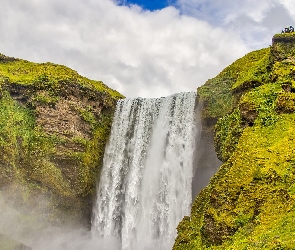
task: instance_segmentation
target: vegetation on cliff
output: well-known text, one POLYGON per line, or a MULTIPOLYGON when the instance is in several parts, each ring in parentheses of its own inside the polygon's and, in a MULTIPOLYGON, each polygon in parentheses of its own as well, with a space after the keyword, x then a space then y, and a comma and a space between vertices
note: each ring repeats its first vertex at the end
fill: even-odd
POLYGON ((250 53, 230 65, 217 76, 198 89, 199 100, 204 106, 202 115, 203 125, 207 126, 209 132, 214 130, 215 136, 215 146, 219 159, 223 161, 223 165, 211 180, 209 184, 197 197, 192 207, 191 216, 184 218, 177 228, 178 234, 173 250, 190 249, 294 249, 295 223, 295 194, 294 190, 295 172, 295 135, 295 92, 294 84, 295 76, 295 41, 294 33, 274 35, 272 47, 250 53))
POLYGON ((0 55, 0 194, 5 202, 21 209, 26 209, 34 216, 39 213, 46 217, 47 222, 63 223, 67 222, 76 223, 83 221, 90 222, 91 202, 96 182, 101 166, 105 145, 109 134, 113 114, 117 100, 124 96, 109 88, 99 81, 93 81, 81 76, 76 72, 64 66, 48 63, 39 64, 0 55))

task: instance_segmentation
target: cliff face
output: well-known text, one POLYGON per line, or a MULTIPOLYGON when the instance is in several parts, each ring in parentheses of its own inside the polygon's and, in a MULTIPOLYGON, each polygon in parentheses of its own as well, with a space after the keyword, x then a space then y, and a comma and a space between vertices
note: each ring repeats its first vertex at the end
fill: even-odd
POLYGON ((117 100, 124 97, 117 92, 110 89, 101 82, 93 81, 79 75, 74 71, 66 67, 49 63, 37 64, 0 55, 0 190, 0 197, 6 204, 28 211, 33 217, 37 214, 42 214, 45 220, 56 224, 90 222, 91 204, 97 178, 100 171, 105 144, 109 134, 113 114, 117 100))
POLYGON ((215 134, 215 146, 218 157, 223 163, 206 188, 202 190, 192 206, 191 215, 184 218, 177 228, 178 235, 173 249, 294 249, 294 240, 295 226, 294 222, 295 210, 295 194, 294 190, 295 172, 295 145, 294 141, 295 123, 295 34, 274 35, 273 44, 270 48, 252 52, 230 65, 217 76, 198 89, 199 101, 203 103, 204 107, 202 115, 203 125, 207 128, 207 132, 215 134))

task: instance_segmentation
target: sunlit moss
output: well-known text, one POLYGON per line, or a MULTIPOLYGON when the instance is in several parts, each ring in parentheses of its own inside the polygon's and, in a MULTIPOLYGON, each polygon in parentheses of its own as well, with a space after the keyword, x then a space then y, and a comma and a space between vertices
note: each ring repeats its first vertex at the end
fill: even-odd
POLYGON ((295 144, 291 142, 295 139, 294 134, 295 130, 293 125, 295 121, 295 115, 282 115, 274 125, 265 127, 259 126, 246 128, 240 139, 236 150, 228 161, 222 167, 219 174, 214 178, 206 189, 207 197, 198 197, 193 207, 192 214, 197 215, 186 220, 188 225, 184 229, 177 228, 182 231, 179 237, 184 234, 188 235, 193 234, 195 238, 186 239, 187 245, 175 247, 175 249, 245 249, 257 249, 262 246, 266 249, 273 249, 279 241, 282 246, 291 246, 294 238, 295 228, 293 221, 294 215, 294 192, 292 187, 295 176, 293 166, 295 162, 295 144), (224 234, 222 247, 204 244, 209 232, 204 229, 205 217, 212 216, 215 224, 210 226, 218 233, 218 226, 227 227, 232 230, 232 236, 224 234), (195 207, 206 207, 198 212, 195 207), (197 248, 196 242, 202 242, 197 248), (206 231, 201 236, 202 229, 206 231))
POLYGON ((233 111, 240 97, 240 93, 235 95, 234 92, 242 92, 252 87, 258 86, 269 81, 269 74, 271 66, 270 48, 267 48, 252 52, 239 59, 227 67, 219 74, 214 78, 209 80, 202 86, 198 88, 197 93, 200 101, 203 105, 202 116, 203 123, 208 124, 212 126, 216 123, 217 119, 233 111))
MULTIPOLYGON (((178 235, 173 249, 181 250, 188 249, 294 249, 295 226, 294 222, 295 200, 295 142, 295 120, 294 73, 293 48, 295 43, 294 34, 283 34, 274 36, 274 47, 253 52, 238 60, 222 72, 230 72, 231 77, 236 74, 228 94, 233 96, 232 108, 225 107, 226 112, 222 112, 222 102, 216 102, 221 115, 215 126, 215 144, 218 155, 224 162, 209 184, 194 201, 190 217, 185 217, 178 227, 178 235), (243 68, 241 62, 246 66, 243 68)), ((200 97, 208 103, 214 99, 224 98, 224 95, 209 97, 214 95, 214 84, 206 85, 200 88, 206 89, 206 96, 202 91, 200 97)), ((205 118, 210 119, 210 115, 218 117, 213 111, 206 110, 205 118)), ((210 109, 215 107, 211 105, 204 108, 210 109)), ((219 89, 220 84, 216 83, 216 89, 219 89)))
POLYGON ((94 186, 95 188, 95 181, 98 177, 100 175, 101 167, 103 159, 104 150, 110 131, 111 127, 111 123, 112 117, 108 115, 102 117, 98 124, 94 127, 93 138, 92 140, 87 142, 86 149, 85 153, 81 155, 82 166, 79 172, 78 182, 78 186, 77 190, 84 196, 91 194, 95 191, 94 186), (99 168, 96 166, 100 166, 99 168))
POLYGON ((215 146, 218 157, 224 161, 226 161, 231 155, 234 151, 238 142, 240 136, 242 132, 242 123, 239 109, 236 109, 233 113, 226 115, 218 120, 218 121, 215 127, 215 146))
POLYGON ((246 64, 244 69, 238 73, 238 77, 236 82, 233 84, 232 89, 235 91, 240 91, 244 89, 256 87, 266 83, 269 82, 269 75, 271 64, 270 49, 268 48, 269 49, 265 49, 253 52, 253 56, 251 57, 245 62, 246 64))
MULTIPOLYGON (((10 82, 22 84, 27 85, 36 85, 42 88, 50 89, 56 89, 59 87, 59 83, 65 81, 72 81, 76 82, 80 85, 100 91, 108 93, 115 98, 122 98, 122 95, 116 91, 109 88, 104 84, 100 81, 91 80, 79 75, 76 71, 64 66, 51 63, 35 63, 23 60, 13 60, 3 63, 2 64, 0 59, 0 79, 0 84, 8 81, 10 82)), ((0 58, 3 57, 0 53, 0 58)))
POLYGON ((58 223, 70 222, 74 223, 86 218, 90 224, 91 200, 95 190, 96 181, 100 172, 105 145, 109 134, 116 100, 124 96, 109 88, 99 81, 93 81, 79 75, 74 71, 66 67, 50 63, 40 64, 33 63, 0 55, 0 188, 11 186, 11 199, 15 199, 20 206, 30 206, 39 204, 34 200, 36 195, 45 197, 49 204, 46 208, 46 220, 58 223), (56 119, 55 124, 61 127, 63 120, 69 118, 56 115, 51 117, 50 109, 55 112, 58 104, 62 107, 68 108, 72 118, 81 123, 87 130, 74 134, 67 131, 45 130, 42 123, 38 120, 42 114, 35 111, 39 107, 49 113, 43 118, 44 123, 48 118, 56 119))

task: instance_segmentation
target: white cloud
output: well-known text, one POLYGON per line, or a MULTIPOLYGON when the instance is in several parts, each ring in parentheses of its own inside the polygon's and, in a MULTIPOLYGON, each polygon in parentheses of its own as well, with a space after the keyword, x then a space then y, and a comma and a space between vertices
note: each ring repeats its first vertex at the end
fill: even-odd
POLYGON ((278 2, 284 6, 289 12, 292 16, 293 17, 293 21, 295 21, 295 2, 292 0, 278 0, 278 2))
POLYGON ((246 0, 242 1, 224 0, 178 0, 176 4, 181 10, 182 14, 190 15, 206 21, 215 26, 220 27, 226 30, 230 30, 240 37, 246 45, 252 49, 258 49, 270 45, 272 36, 276 33, 278 33, 285 27, 291 25, 294 21, 295 7, 294 1, 290 0, 246 0))
POLYGON ((81 74, 93 79, 102 80, 109 86, 129 97, 154 97, 163 96, 182 91, 193 91, 208 79, 213 77, 229 64, 250 50, 234 31, 220 27, 216 27, 205 18, 199 19, 180 14, 176 8, 170 7, 155 12, 145 11, 135 5, 129 6, 118 6, 111 0, 73 0, 69 3, 65 0, 24 0, 2 0, 0 12, 0 53, 39 62, 49 61, 66 65, 76 70, 81 74))

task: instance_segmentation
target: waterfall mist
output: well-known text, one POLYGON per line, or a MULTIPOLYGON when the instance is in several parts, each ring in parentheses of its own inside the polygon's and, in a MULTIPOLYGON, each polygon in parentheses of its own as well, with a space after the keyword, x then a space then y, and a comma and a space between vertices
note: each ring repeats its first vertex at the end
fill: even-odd
MULTIPOLYGON (((47 215, 48 210, 53 206, 48 198, 40 195, 35 198, 38 206, 22 206, 18 199, 13 199, 10 188, 2 187, 0 193, 0 249, 31 250, 79 250, 83 249, 88 250, 118 250, 121 244, 114 238, 102 239, 92 239, 89 229, 77 224, 73 225, 53 226, 49 221, 47 215)), ((21 191, 22 187, 19 187, 19 190, 14 188, 14 195, 21 191)))
POLYGON ((195 103, 196 97, 195 93, 181 93, 166 98, 150 99, 126 99, 119 101, 113 122, 111 134, 104 158, 104 164, 97 192, 96 202, 93 209, 92 230, 79 225, 64 225, 64 227, 53 227, 47 220, 47 212, 52 206, 48 197, 36 196, 36 203, 39 207, 29 207, 23 210, 18 201, 11 198, 11 189, 2 188, 0 192, 0 239, 6 237, 28 246, 33 250, 124 250, 170 250, 174 242, 177 225, 185 215, 189 215, 192 199, 208 183, 220 164, 216 157, 213 145, 213 139, 202 131, 199 115, 199 109, 195 103))
POLYGON ((150 99, 125 99, 119 101, 112 126, 110 140, 105 152, 103 168, 97 193, 97 201, 93 210, 92 231, 94 236, 103 240, 113 236, 120 242, 122 250, 171 249, 176 235, 176 227, 184 215, 189 215, 192 198, 192 184, 194 153, 197 135, 195 104, 196 96, 194 92, 189 93, 180 93, 166 98, 150 99))

